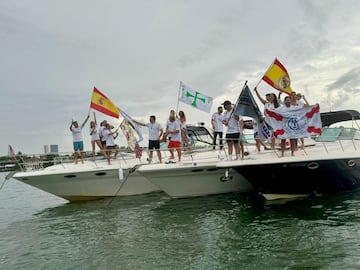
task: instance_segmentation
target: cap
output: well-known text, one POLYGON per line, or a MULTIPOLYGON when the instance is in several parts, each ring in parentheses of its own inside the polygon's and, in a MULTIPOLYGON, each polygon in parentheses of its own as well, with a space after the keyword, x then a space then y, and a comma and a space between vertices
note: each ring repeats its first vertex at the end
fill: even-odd
POLYGON ((266 93, 265 97, 266 96, 272 95, 272 93, 266 93))
POLYGON ((231 105, 231 102, 228 100, 227 100, 223 102, 222 105, 227 106, 227 105, 231 105))

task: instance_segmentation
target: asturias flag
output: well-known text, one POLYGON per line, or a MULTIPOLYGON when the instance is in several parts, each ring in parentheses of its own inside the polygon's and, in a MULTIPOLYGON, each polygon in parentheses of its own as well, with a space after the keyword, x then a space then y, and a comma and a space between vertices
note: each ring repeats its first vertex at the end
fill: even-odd
POLYGON ((209 113, 211 110, 212 105, 213 101, 213 98, 202 94, 196 90, 195 90, 188 86, 180 82, 180 91, 181 91, 180 95, 179 100, 185 103, 198 109, 209 113))
POLYGON ((288 93, 289 95, 292 91, 293 92, 290 86, 290 78, 288 73, 284 66, 283 66, 277 58, 276 57, 274 61, 265 74, 262 79, 274 88, 282 92, 288 93))
POLYGON ((119 118, 120 111, 119 110, 115 104, 102 93, 95 87, 94 88, 90 106, 91 108, 103 113, 107 115, 115 118, 119 118))

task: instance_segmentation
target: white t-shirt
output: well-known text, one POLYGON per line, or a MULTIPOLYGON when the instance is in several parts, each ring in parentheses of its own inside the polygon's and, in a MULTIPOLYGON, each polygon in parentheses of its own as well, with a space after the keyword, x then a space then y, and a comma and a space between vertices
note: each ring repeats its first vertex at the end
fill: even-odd
POLYGON ((148 123, 144 125, 147 126, 149 130, 149 140, 156 141, 160 140, 159 139, 160 131, 162 129, 160 124, 155 122, 156 123, 148 123))
POLYGON ((179 133, 173 134, 168 134, 168 137, 171 137, 171 141, 181 141, 181 132, 180 121, 175 119, 176 120, 172 122, 169 120, 167 120, 167 129, 168 131, 172 131, 179 130, 179 133))
POLYGON ((214 123, 214 131, 217 132, 223 132, 223 122, 221 122, 225 119, 223 119, 223 115, 222 115, 217 112, 215 112, 212 116, 212 118, 211 118, 214 123))
POLYGON ((105 138, 106 142, 106 146, 114 146, 115 144, 114 140, 113 135, 111 135, 109 134, 113 132, 112 131, 108 129, 104 129, 103 132, 103 138, 105 138))
POLYGON ((100 126, 99 131, 99 136, 101 137, 101 141, 104 142, 106 142, 106 139, 104 134, 105 126, 100 126))
POLYGON ((237 120, 235 119, 235 115, 230 111, 226 111, 223 116, 224 120, 228 122, 227 128, 227 132, 225 133, 229 134, 240 133, 240 129, 239 122, 240 120, 241 122, 242 118, 243 117, 239 116, 239 120, 237 120))
POLYGON ((77 128, 74 127, 72 128, 73 142, 78 142, 83 141, 82 134, 82 129, 81 127, 77 127, 77 128))
POLYGON ((93 133, 89 135, 91 135, 91 140, 93 141, 100 140, 99 131, 100 131, 98 126, 96 125, 94 129, 90 127, 90 134, 93 130, 93 133))

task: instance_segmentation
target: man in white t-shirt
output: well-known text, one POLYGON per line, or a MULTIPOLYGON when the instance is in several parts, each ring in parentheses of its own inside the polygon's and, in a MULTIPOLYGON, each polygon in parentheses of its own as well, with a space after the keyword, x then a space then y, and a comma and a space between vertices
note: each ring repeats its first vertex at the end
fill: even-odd
POLYGON ((173 163, 175 158, 174 155, 174 149, 175 149, 178 155, 178 161, 181 161, 181 128, 180 121, 176 118, 174 110, 171 110, 170 113, 169 119, 167 120, 166 127, 165 136, 168 136, 170 139, 168 144, 169 152, 170 152, 169 163, 173 163))
POLYGON ((84 161, 84 148, 82 132, 82 128, 84 127, 90 116, 89 114, 87 117, 81 126, 82 127, 79 126, 77 121, 72 120, 70 127, 70 131, 72 132, 73 138, 74 157, 74 161, 76 165, 78 162, 78 158, 79 152, 78 154, 79 150, 81 154, 81 158, 82 164, 84 161))
POLYGON ((214 132, 213 135, 213 149, 215 149, 216 145, 217 138, 219 135, 219 139, 220 149, 224 148, 223 147, 223 114, 222 116, 223 111, 223 107, 221 106, 219 106, 216 112, 212 115, 211 122, 212 127, 214 132))
POLYGON ((160 124, 156 122, 156 117, 152 114, 149 119, 150 122, 146 124, 141 123, 134 120, 134 122, 142 126, 146 126, 149 130, 149 144, 148 142, 149 156, 148 161, 151 162, 153 157, 153 152, 154 148, 156 150, 159 162, 162 163, 162 160, 160 148, 160 139, 163 134, 163 130, 160 124))
POLYGON ((227 125, 226 140, 228 147, 228 159, 230 160, 232 159, 233 147, 235 150, 236 160, 240 160, 244 159, 244 148, 241 136, 243 127, 243 120, 241 116, 234 114, 232 105, 230 101, 227 100, 223 103, 225 111, 223 118, 223 122, 226 127, 227 125))

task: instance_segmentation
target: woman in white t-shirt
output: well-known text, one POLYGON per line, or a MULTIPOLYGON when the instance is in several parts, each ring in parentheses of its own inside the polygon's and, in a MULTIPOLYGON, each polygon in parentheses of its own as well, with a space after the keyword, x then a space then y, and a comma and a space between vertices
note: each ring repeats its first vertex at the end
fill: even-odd
POLYGON ((94 162, 95 160, 95 145, 97 145, 101 151, 104 156, 106 157, 106 153, 103 149, 100 139, 100 134, 99 136, 100 129, 97 124, 95 112, 93 112, 94 117, 94 121, 91 121, 90 124, 90 132, 91 138, 92 152, 94 162))
POLYGON ((186 117, 184 112, 183 111, 179 111, 178 113, 180 124, 181 132, 181 136, 182 142, 184 146, 188 151, 189 149, 189 145, 187 136, 186 125, 186 117))
POLYGON ((280 107, 279 101, 275 94, 273 93, 268 93, 265 95, 265 99, 261 97, 257 90, 256 86, 254 89, 254 90, 257 96, 260 101, 264 106, 264 110, 265 120, 266 124, 269 129, 271 133, 271 138, 270 136, 271 144, 271 148, 274 149, 275 149, 275 138, 274 136, 272 127, 269 125, 268 116, 265 112, 267 111, 265 110, 273 110, 278 108, 279 107, 280 107))

